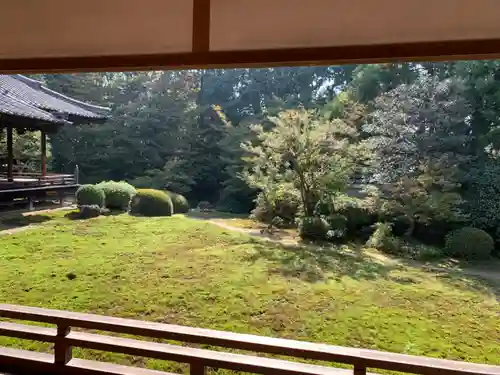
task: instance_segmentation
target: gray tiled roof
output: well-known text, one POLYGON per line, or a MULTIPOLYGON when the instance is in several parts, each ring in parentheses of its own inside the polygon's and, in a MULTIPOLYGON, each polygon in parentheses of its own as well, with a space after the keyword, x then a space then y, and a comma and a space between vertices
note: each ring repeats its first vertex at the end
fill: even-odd
POLYGON ((104 119, 108 117, 108 108, 93 105, 76 100, 49 89, 40 82, 21 75, 0 75, 0 96, 6 94, 30 105, 46 111, 88 119, 104 119))
POLYGON ((0 91, 0 113, 9 115, 20 116, 42 121, 46 122, 57 123, 68 123, 65 120, 58 118, 50 113, 40 109, 28 103, 21 101, 10 95, 5 93, 3 95, 0 91))

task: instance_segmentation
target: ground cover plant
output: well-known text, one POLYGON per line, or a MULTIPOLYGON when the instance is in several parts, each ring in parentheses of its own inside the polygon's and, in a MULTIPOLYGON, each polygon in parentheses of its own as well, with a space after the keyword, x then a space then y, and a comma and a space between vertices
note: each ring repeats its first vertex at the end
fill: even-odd
MULTIPOLYGON (((0 299, 6 303, 55 308, 209 328, 413 354, 495 364, 500 364, 497 345, 500 340, 499 301, 500 285, 493 280, 481 281, 466 268, 429 267, 419 263, 405 263, 396 258, 389 258, 373 249, 368 250, 352 245, 286 247, 220 228, 207 221, 178 215, 154 218, 138 217, 125 214, 92 218, 87 220, 73 220, 68 210, 44 215, 44 221, 32 229, 0 237, 1 254, 0 299)), ((181 365, 75 349, 75 356, 113 361, 181 372, 181 365)), ((38 350, 51 350, 43 344, 2 338, 0 343, 38 350)))

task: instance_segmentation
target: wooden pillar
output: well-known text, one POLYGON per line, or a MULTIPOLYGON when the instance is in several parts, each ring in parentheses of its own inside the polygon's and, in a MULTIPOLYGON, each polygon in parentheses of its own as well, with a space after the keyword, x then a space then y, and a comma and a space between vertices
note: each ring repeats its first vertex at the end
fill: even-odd
POLYGON ((7 134, 7 160, 8 168, 7 172, 8 182, 14 182, 13 175, 13 129, 12 127, 9 123, 6 128, 7 134))
POLYGON ((354 366, 354 370, 353 374, 356 375, 366 375, 367 373, 367 368, 363 365, 357 364, 354 366))
POLYGON ((46 161, 47 163, 46 152, 46 134, 42 129, 41 134, 41 174, 44 178, 47 174, 47 168, 46 161))
POLYGON ((205 375, 206 373, 206 369, 202 362, 199 363, 195 362, 190 364, 190 370, 189 374, 192 375, 205 375))
POLYGON ((55 359, 55 363, 61 365, 66 365, 72 358, 72 347, 66 343, 66 338, 71 331, 71 327, 62 325, 57 325, 57 334, 55 343, 54 348, 55 359))

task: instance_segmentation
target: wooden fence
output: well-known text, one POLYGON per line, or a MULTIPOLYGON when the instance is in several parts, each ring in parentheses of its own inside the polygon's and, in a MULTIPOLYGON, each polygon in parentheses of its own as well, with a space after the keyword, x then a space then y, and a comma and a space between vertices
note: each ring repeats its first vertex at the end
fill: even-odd
POLYGON ((0 370, 14 374, 75 374, 165 375, 165 372, 72 358, 72 347, 78 347, 179 362, 189 364, 190 374, 197 375, 205 374, 208 368, 214 368, 262 374, 297 375, 329 375, 346 374, 365 375, 368 368, 389 370, 428 375, 500 375, 500 366, 478 364, 345 347, 195 328, 64 311, 9 305, 0 305, 0 316, 5 318, 54 324, 55 328, 44 327, 0 321, 0 335, 24 339, 53 343, 55 355, 0 347, 0 370), (352 369, 344 369, 248 355, 118 337, 72 330, 72 328, 88 329, 189 343, 204 344, 227 349, 236 349, 262 353, 277 354, 292 357, 352 365, 352 369))

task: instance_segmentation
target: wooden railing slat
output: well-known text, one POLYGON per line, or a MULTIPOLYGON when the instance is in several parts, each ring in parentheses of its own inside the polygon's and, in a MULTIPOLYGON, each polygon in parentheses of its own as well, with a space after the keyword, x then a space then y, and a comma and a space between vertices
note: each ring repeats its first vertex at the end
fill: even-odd
POLYGON ((31 361, 39 363, 53 363, 53 356, 48 353, 43 353, 12 348, 0 347, 0 363, 5 364, 3 363, 9 362, 9 359, 24 359, 28 361, 31 361))
POLYGON ((299 363, 275 359, 201 349, 168 344, 150 342, 118 337, 105 336, 81 332, 71 332, 67 337, 68 344, 78 347, 154 358, 192 364, 197 364, 210 367, 264 374, 282 374, 291 375, 295 374, 310 375, 328 375, 351 374, 352 371, 330 367, 299 363))
POLYGON ((119 365, 110 363, 79 359, 72 359, 66 366, 67 372, 72 374, 77 372, 78 370, 87 372, 91 372, 95 375, 101 374, 104 375, 175 375, 175 374, 159 371, 141 368, 119 365))
POLYGON ((55 342, 56 335, 57 333, 56 329, 52 328, 43 327, 28 325, 6 322, 0 322, 0 335, 38 341, 51 342, 55 342))
POLYGON ((47 353, 41 353, 24 350, 8 348, 0 348, 0 367, 1 371, 13 370, 22 371, 27 374, 37 373, 38 374, 43 373, 47 374, 84 375, 88 374, 99 375, 174 375, 164 372, 107 363, 80 359, 72 359, 66 366, 62 367, 55 364, 52 355, 47 353))
POLYGON ((500 375, 500 366, 469 363, 442 359, 423 357, 364 349, 350 348, 291 340, 188 327, 89 314, 11 305, 0 304, 0 315, 8 318, 29 320, 57 324, 65 324, 75 327, 108 331, 194 343, 211 345, 234 349, 239 349, 272 354, 280 354, 303 358, 345 363, 357 366, 432 375, 439 369, 441 375, 469 374, 482 375, 500 375))

